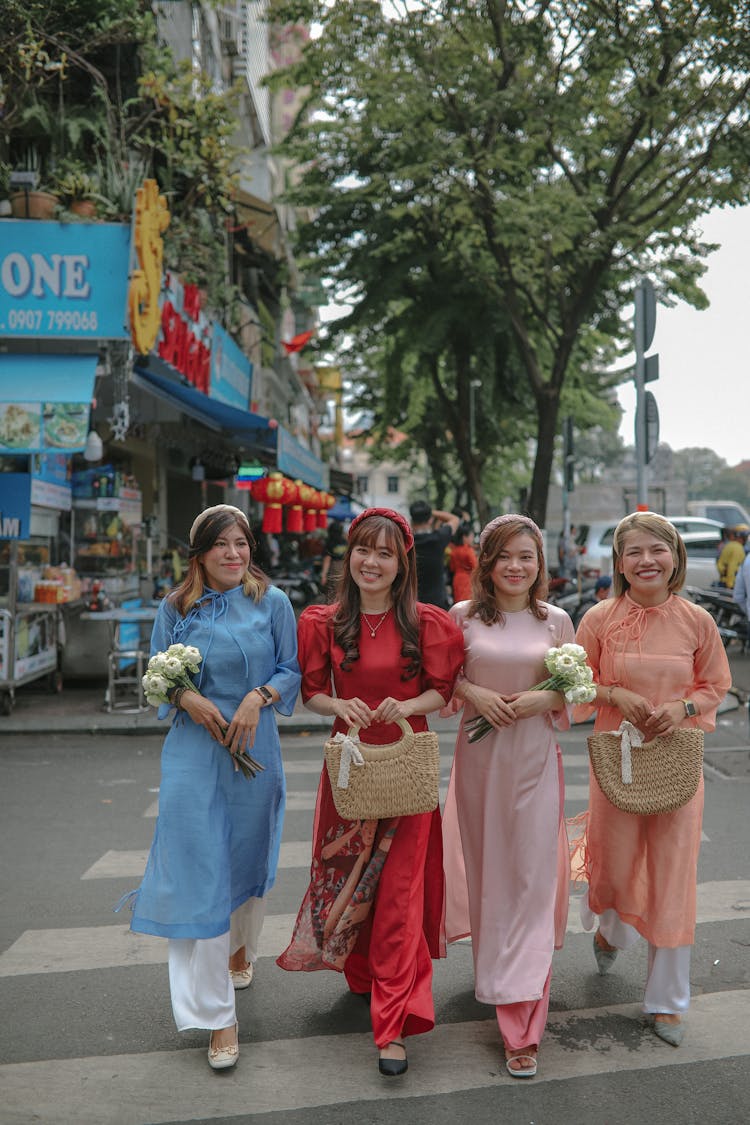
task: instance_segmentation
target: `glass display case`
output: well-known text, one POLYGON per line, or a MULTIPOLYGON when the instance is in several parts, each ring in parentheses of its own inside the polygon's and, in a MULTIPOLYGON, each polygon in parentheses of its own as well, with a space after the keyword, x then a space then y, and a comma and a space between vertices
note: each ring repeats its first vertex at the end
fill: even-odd
POLYGON ((74 498, 72 518, 73 564, 81 579, 84 598, 95 588, 102 591, 108 599, 118 601, 139 592, 138 564, 142 514, 140 492, 134 489, 122 489, 119 496, 100 496, 88 498, 74 498))

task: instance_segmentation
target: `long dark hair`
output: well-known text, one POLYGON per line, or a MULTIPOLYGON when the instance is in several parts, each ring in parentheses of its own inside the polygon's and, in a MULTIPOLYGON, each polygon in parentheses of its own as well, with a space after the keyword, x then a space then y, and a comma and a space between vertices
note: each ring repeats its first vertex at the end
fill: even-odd
POLYGON ((358 546, 375 547, 382 533, 386 546, 395 554, 398 561, 398 570, 391 589, 392 604, 397 627, 402 638, 401 656, 408 662, 401 679, 407 680, 413 678, 421 668, 421 655, 419 647, 419 619, 417 609, 417 597, 416 566, 413 551, 407 553, 403 536, 397 525, 386 516, 372 515, 361 521, 350 534, 347 550, 343 560, 343 570, 339 581, 338 600, 332 619, 334 639, 344 652, 341 668, 347 672, 359 658, 359 635, 361 627, 361 605, 359 589, 351 575, 350 560, 353 549, 358 546))
POLYGON ((236 526, 245 536, 250 546, 250 561, 241 581, 245 594, 257 602, 262 598, 270 582, 253 560, 256 544, 247 520, 230 512, 223 511, 210 514, 196 528, 193 542, 189 550, 189 562, 185 578, 168 596, 183 617, 203 594, 206 583, 205 571, 201 561, 203 555, 213 547, 219 537, 231 526, 236 526))
POLYGON ((542 600, 547 594, 548 585, 542 539, 535 524, 520 515, 514 519, 504 517, 502 523, 491 530, 484 541, 480 538, 480 548, 477 566, 472 575, 472 599, 467 616, 476 616, 488 625, 504 621, 504 616, 497 602, 496 594, 491 575, 499 556, 511 538, 518 534, 525 534, 532 538, 536 547, 538 567, 538 574, 529 591, 529 607, 533 616, 539 620, 547 620, 548 612, 542 600))

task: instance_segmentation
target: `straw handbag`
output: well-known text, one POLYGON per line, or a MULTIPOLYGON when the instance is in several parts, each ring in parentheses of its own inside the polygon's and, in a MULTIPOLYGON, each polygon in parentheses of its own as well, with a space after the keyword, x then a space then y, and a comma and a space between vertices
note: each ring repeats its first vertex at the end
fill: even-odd
POLYGON ((407 722, 398 720, 403 735, 398 742, 384 745, 367 745, 359 741, 356 727, 352 727, 347 734, 339 733, 325 743, 325 758, 336 810, 343 819, 380 819, 434 811, 438 804, 439 760, 439 743, 437 734, 429 731, 415 733, 407 722))
POLYGON ((645 744, 641 732, 629 722, 623 720, 617 732, 602 732, 588 736, 588 748, 594 774, 601 790, 609 802, 625 812, 649 815, 673 811, 685 805, 696 793, 702 773, 704 732, 697 728, 679 729, 667 736, 659 736, 645 744))

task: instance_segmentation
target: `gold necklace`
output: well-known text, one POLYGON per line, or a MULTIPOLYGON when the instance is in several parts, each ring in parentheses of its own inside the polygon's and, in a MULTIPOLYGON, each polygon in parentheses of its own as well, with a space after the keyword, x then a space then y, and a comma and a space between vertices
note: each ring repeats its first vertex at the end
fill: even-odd
POLYGON ((378 630, 389 613, 391 607, 387 608, 374 627, 365 613, 361 610, 361 615, 365 622, 370 632, 371 637, 375 638, 377 630, 378 630))

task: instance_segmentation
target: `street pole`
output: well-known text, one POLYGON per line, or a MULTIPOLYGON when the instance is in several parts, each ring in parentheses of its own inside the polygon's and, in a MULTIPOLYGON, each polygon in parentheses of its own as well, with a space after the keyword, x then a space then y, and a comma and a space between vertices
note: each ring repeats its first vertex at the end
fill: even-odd
POLYGON ((648 510, 648 465, 656 451, 658 443, 658 409, 654 396, 645 390, 645 384, 659 378, 659 354, 645 355, 653 342, 656 319, 656 298, 653 284, 646 278, 638 283, 635 292, 635 364, 634 377, 636 393, 635 436, 637 480, 637 510, 648 510))
POLYGON ((635 289, 635 386, 636 392, 635 439, 637 482, 636 495, 638 510, 648 510, 648 471, 646 459, 646 428, 644 396, 645 392, 645 365, 644 326, 646 295, 644 282, 640 282, 635 289))

